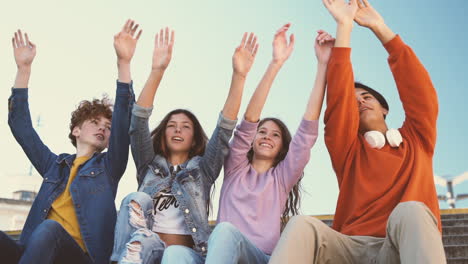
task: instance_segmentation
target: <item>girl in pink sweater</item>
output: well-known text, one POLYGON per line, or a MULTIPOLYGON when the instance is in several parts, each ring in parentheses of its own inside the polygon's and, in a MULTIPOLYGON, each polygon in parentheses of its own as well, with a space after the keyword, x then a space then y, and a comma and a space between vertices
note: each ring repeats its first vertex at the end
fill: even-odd
POLYGON ((315 49, 318 61, 316 81, 308 102, 307 108, 296 134, 292 138, 285 124, 276 118, 266 118, 259 121, 260 115, 273 81, 281 67, 291 54, 294 44, 294 35, 290 36, 288 44, 286 33, 291 24, 286 24, 276 32, 273 43, 273 59, 250 101, 243 119, 237 127, 230 145, 230 152, 225 162, 224 173, 224 180, 221 192, 220 205, 218 216, 218 224, 209 239, 206 263, 267 263, 272 252, 279 238, 282 225, 281 219, 298 212, 299 190, 298 186, 310 156, 310 150, 316 141, 318 133, 318 121, 323 100, 326 78, 326 68, 334 40, 327 32, 319 31, 315 43, 315 49))

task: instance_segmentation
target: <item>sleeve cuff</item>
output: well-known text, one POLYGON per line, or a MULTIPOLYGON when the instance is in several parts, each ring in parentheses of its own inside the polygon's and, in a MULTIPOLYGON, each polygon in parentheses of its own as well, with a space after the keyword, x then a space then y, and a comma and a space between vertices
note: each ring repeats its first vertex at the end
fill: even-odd
POLYGON ((229 130, 233 130, 235 127, 237 123, 237 118, 236 120, 232 120, 228 119, 227 118, 223 116, 222 112, 220 112, 217 124, 220 127, 229 130))
POLYGON ((390 55, 394 53, 398 50, 403 49, 401 48, 405 47, 405 43, 404 43, 399 35, 396 35, 394 38, 385 44, 384 43, 384 47, 390 55))
POLYGON ((140 105, 136 104, 137 103, 133 104, 132 114, 138 117, 144 118, 148 118, 150 117, 152 113, 153 107, 145 108, 147 107, 138 106, 140 105))
POLYGON ((351 48, 343 47, 333 47, 332 50, 331 56, 329 62, 329 64, 338 63, 346 63, 351 61, 351 48))
POLYGON ((117 79, 117 90, 116 94, 118 95, 122 95, 133 96, 133 90, 132 85, 133 87, 133 81, 132 81, 129 83, 119 82, 117 79))
POLYGON ((238 127, 238 130, 249 132, 254 131, 256 131, 258 126, 259 122, 249 122, 244 117, 238 127))
POLYGON ((310 120, 302 119, 302 120, 299 127, 300 127, 301 130, 307 134, 318 134, 319 120, 310 120))
POLYGON ((12 87, 12 93, 11 95, 16 97, 19 98, 27 98, 28 96, 28 90, 30 89, 26 88, 18 88, 12 87))

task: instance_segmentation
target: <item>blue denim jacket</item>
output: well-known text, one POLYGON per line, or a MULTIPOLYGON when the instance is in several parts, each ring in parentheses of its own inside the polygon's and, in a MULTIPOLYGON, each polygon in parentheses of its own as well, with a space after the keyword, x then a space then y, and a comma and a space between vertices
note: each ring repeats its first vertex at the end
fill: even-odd
POLYGON ((137 178, 140 191, 147 193, 152 197, 162 190, 169 188, 179 204, 179 209, 183 212, 186 224, 195 244, 194 249, 202 254, 206 254, 208 238, 211 230, 208 224, 207 202, 210 197, 210 189, 219 175, 225 159, 229 150, 229 140, 235 127, 237 120, 229 120, 220 114, 216 127, 208 143, 203 156, 196 156, 181 165, 181 170, 173 177, 170 172, 168 162, 165 158, 159 155, 155 155, 148 125, 148 120, 153 108, 145 108, 134 104, 130 129, 131 148, 137 171, 137 178))
MULTIPOLYGON (((114 201, 119 181, 125 171, 128 159, 130 139, 128 133, 131 111, 134 100, 132 85, 118 82, 114 107, 108 151, 104 153, 95 153, 92 158, 80 167, 76 177, 70 187, 76 213, 85 245, 89 254, 95 263, 108 263, 113 245, 113 241, 116 212, 114 201)), ((56 155, 42 142, 32 125, 28 102, 28 88, 13 88, 9 101, 9 125, 15 138, 22 148, 35 168, 43 178, 43 182, 31 208, 20 238, 20 244, 27 244, 29 238, 39 224, 46 219, 53 202, 64 190, 68 181, 70 170, 76 155, 64 154, 56 155)))

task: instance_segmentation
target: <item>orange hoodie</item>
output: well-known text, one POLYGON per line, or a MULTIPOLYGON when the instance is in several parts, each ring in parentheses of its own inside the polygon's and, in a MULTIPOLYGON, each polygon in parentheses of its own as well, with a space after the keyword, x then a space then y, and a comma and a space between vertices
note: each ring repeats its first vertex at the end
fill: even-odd
POLYGON ((407 201, 419 201, 426 204, 439 221, 439 231, 441 226, 438 202, 433 177, 432 159, 436 140, 436 123, 438 112, 437 96, 429 75, 410 47, 404 44, 400 37, 396 37, 384 45, 389 54, 388 61, 394 77, 405 112, 405 121, 399 130, 403 138, 402 144, 397 148, 392 148, 387 144, 381 149, 371 148, 359 131, 359 113, 355 95, 354 80, 350 56, 351 48, 334 48, 328 65, 327 82, 327 107, 325 115, 325 140, 338 181, 340 191, 334 219, 333 228, 342 233, 349 235, 362 235, 380 237, 385 237, 387 220, 391 212, 399 203, 407 201))

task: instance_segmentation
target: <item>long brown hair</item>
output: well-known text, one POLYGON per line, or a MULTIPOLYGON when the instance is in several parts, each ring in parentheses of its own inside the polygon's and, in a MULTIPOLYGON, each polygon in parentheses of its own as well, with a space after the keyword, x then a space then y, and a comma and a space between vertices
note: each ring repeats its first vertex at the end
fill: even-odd
POLYGON ((169 158, 169 152, 167 147, 167 143, 165 138, 166 134, 165 133, 166 128, 169 121, 172 116, 178 114, 184 114, 192 121, 193 125, 194 132, 193 139, 193 143, 194 143, 189 152, 189 160, 195 156, 200 156, 204 154, 206 146, 208 139, 200 123, 194 114, 189 111, 185 109, 175 109, 167 114, 160 123, 151 133, 153 144, 154 151, 156 155, 160 155, 167 159, 169 158))
MULTIPOLYGON (((281 216, 281 232, 285 226, 290 215, 295 215, 299 214, 299 210, 301 197, 301 181, 303 176, 303 172, 302 175, 298 181, 293 187, 288 196, 288 200, 286 201, 285 208, 281 216)), ((274 122, 280 129, 282 136, 282 146, 273 163, 273 167, 277 166, 286 156, 288 152, 290 143, 292 139, 291 133, 289 131, 286 125, 279 119, 271 117, 262 119, 259 123, 258 128, 260 128, 265 122, 270 121, 274 122)), ((252 162, 253 158, 254 152, 252 147, 247 154, 249 162, 252 162)))
MULTIPOLYGON (((208 138, 196 116, 191 112, 185 109, 175 109, 167 114, 160 123, 151 133, 153 144, 154 151, 156 155, 160 155, 167 159, 168 159, 170 154, 167 145, 165 134, 166 128, 169 121, 172 116, 178 114, 184 114, 192 121, 193 125, 194 132, 193 139, 193 143, 194 143, 189 152, 188 158, 190 159, 196 156, 201 156, 204 154, 208 139, 208 138)), ((211 201, 214 191, 214 183, 211 194, 210 194, 206 203, 207 215, 209 215, 212 207, 211 201)))

